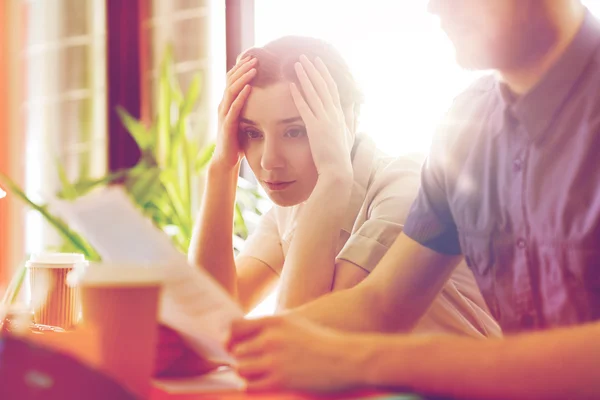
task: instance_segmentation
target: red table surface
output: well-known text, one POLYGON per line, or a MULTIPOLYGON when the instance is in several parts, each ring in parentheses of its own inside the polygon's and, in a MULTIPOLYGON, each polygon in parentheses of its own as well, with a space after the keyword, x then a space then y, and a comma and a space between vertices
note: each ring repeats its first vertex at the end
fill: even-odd
POLYGON ((289 392, 263 393, 250 393, 235 391, 212 392, 208 393, 170 394, 156 388, 153 392, 149 400, 325 400, 360 399, 373 398, 386 395, 386 393, 369 391, 365 391, 349 393, 343 393, 323 395, 290 393, 289 392))

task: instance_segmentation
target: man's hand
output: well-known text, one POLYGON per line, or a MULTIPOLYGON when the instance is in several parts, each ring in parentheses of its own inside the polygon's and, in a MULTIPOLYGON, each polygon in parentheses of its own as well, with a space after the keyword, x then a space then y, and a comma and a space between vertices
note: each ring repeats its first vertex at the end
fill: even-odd
POLYGON ((238 362, 238 372, 247 382, 247 388, 251 391, 275 390, 277 389, 326 391, 351 388, 359 385, 360 376, 359 372, 363 349, 356 337, 318 326, 300 317, 285 315, 260 319, 239 320, 233 323, 229 345, 229 349, 238 362))

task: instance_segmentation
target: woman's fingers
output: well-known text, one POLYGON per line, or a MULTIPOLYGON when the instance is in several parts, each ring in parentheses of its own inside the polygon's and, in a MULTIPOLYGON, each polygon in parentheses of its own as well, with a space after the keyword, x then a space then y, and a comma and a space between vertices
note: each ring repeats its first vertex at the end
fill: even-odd
POLYGON ((233 102, 225 118, 230 121, 237 121, 251 91, 251 85, 246 84, 233 102))
POLYGON ((227 116, 228 115, 232 105, 246 85, 248 85, 252 79, 256 74, 256 69, 252 68, 239 77, 238 79, 226 88, 225 92, 220 108, 220 110, 223 116, 227 116))
POLYGON ((237 65, 233 68, 239 67, 229 75, 228 73, 227 81, 227 85, 230 85, 237 81, 240 77, 248 71, 256 66, 257 60, 254 58, 246 60, 242 63, 237 65))
POLYGON ((257 60, 250 57, 246 57, 241 60, 227 73, 226 88, 223 97, 219 106, 219 112, 221 116, 226 116, 228 113, 232 103, 234 102, 240 92, 250 81, 256 73, 255 67, 257 60))
POLYGON ((321 75, 326 83, 330 94, 333 100, 335 106, 341 108, 341 102, 339 94, 339 90, 335 81, 331 75, 328 69, 324 63, 318 56, 315 60, 314 65, 321 75))
POLYGON ((290 89, 293 100, 299 112, 301 117, 305 124, 311 124, 315 117, 310 107, 306 101, 298 88, 295 83, 290 83, 290 89))
POLYGON ((300 62, 310 81, 326 110, 331 111, 335 106, 334 100, 327 83, 322 74, 308 58, 304 54, 300 58, 300 62))
POLYGON ((251 60, 251 56, 247 56, 240 60, 228 71, 226 76, 227 80, 228 83, 229 81, 231 76, 235 74, 242 67, 247 64, 247 62, 251 60))
POLYGON ((320 118, 324 116, 326 111, 323 103, 313 84, 308 76, 303 64, 297 62, 294 67, 300 84, 303 91, 305 100, 316 117, 320 118))

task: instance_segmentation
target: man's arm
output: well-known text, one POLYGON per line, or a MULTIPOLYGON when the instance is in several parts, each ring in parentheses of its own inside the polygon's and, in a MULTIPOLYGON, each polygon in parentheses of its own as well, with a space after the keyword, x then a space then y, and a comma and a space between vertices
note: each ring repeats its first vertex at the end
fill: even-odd
POLYGON ((288 315, 257 320, 240 321, 234 324, 230 347, 238 362, 238 373, 247 380, 248 390, 279 390, 284 389, 322 391, 340 390, 361 387, 388 388, 393 391, 413 391, 421 394, 464 399, 600 399, 600 374, 598 364, 600 357, 600 322, 582 326, 497 339, 477 340, 454 336, 437 336, 345 333, 322 327, 295 316, 288 315))
POLYGON ((460 256, 451 256, 440 254, 421 245, 404 234, 400 234, 395 242, 371 274, 355 287, 330 294, 291 311, 291 313, 299 315, 322 325, 343 330, 362 331, 371 331, 378 330, 389 331, 410 330, 425 312, 441 289, 460 260, 460 256))
POLYGON ((508 399, 600 399, 600 369, 598 365, 600 358, 600 322, 582 326, 538 333, 524 334, 504 339, 475 341, 470 339, 455 337, 436 337, 377 335, 361 336, 355 335, 351 341, 358 341, 350 348, 364 348, 364 362, 356 363, 356 378, 371 386, 382 387, 405 387, 420 393, 463 398, 508 399))

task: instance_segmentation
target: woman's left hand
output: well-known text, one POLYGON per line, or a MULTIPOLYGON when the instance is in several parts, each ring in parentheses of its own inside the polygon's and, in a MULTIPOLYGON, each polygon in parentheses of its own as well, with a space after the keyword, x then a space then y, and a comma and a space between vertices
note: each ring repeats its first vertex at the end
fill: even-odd
POLYGON ((296 84, 290 83, 291 93, 296 106, 307 129, 307 133, 314 163, 320 178, 324 176, 342 177, 351 181, 352 169, 350 153, 353 140, 347 126, 339 95, 337 86, 325 65, 320 58, 316 58, 313 64, 304 54, 295 65, 295 70, 304 95, 300 91, 296 84))

